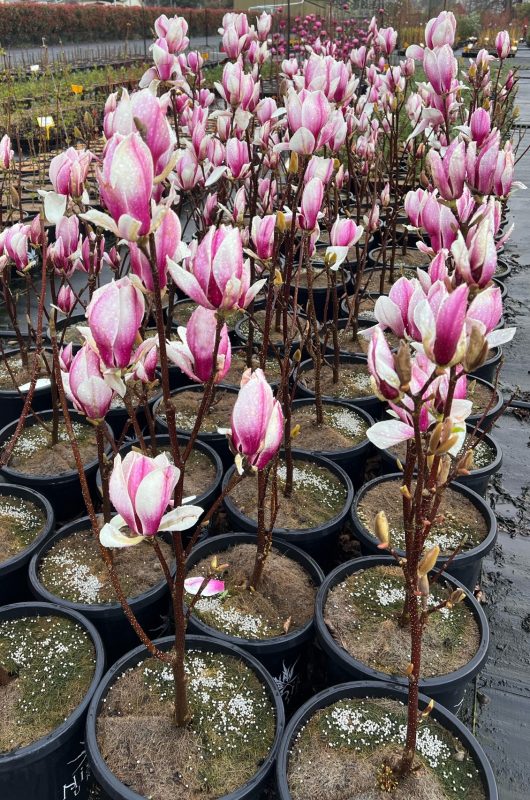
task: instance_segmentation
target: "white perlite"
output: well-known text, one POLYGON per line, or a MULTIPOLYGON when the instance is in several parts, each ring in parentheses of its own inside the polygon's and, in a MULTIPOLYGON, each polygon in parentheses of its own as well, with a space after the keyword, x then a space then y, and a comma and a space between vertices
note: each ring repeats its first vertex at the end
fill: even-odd
POLYGON ((257 638, 267 633, 269 629, 263 619, 242 613, 236 609, 226 607, 219 597, 209 597, 205 598, 201 598, 195 605, 196 610, 200 612, 210 614, 224 631, 232 632, 244 637, 251 638, 257 638))
POLYGON ((93 575, 87 565, 78 563, 74 558, 64 553, 60 553, 55 555, 49 555, 47 558, 48 563, 61 569, 64 582, 76 593, 76 602, 91 604, 97 603, 99 599, 99 592, 103 585, 97 577, 93 575))

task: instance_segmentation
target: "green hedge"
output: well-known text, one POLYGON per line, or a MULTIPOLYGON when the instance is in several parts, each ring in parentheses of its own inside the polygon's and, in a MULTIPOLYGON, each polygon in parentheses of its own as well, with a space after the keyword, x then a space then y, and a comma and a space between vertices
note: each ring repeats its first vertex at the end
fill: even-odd
POLYGON ((0 43, 3 47, 41 45, 43 36, 49 45, 65 42, 89 42, 119 40, 151 36, 154 20, 163 12, 169 16, 178 13, 186 18, 189 25, 189 35, 204 35, 207 23, 208 35, 216 34, 226 9, 212 9, 153 7, 141 8, 97 5, 53 4, 49 5, 26 2, 0 6, 0 43))

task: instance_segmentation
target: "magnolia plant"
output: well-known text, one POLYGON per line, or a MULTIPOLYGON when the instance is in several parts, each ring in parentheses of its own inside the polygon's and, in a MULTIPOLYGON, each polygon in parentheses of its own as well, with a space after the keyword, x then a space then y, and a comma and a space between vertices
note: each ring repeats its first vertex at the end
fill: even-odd
MULTIPOLYGON (((239 318, 247 331, 241 387, 226 429, 237 470, 225 493, 251 474, 257 483, 258 529, 255 564, 243 590, 259 588, 279 506, 293 492, 292 405, 302 353, 309 350, 315 370, 316 425, 323 424, 321 374, 326 365, 326 344, 332 343, 333 382, 340 384, 339 307, 349 276, 353 279, 348 325, 355 337, 361 302, 366 296, 368 253, 374 236, 380 237, 383 262, 367 361, 376 393, 388 402, 391 418, 372 427, 368 435, 379 447, 407 441, 402 492, 407 556, 403 566, 407 591, 405 622, 410 625, 412 646, 407 746, 398 773, 412 769, 418 720, 417 695, 421 664, 421 633, 433 608, 424 608, 429 572, 437 557, 436 525, 442 492, 454 476, 469 468, 468 450, 458 455, 471 405, 466 396, 467 377, 485 360, 488 348, 508 341, 514 331, 498 328, 503 311, 499 288, 492 283, 499 247, 510 233, 501 234, 503 207, 514 186, 515 151, 507 137, 517 76, 505 70, 506 36, 497 37, 497 59, 482 50, 463 76, 452 50, 457 21, 445 11, 426 25, 424 47, 412 46, 400 62, 395 57, 397 32, 373 19, 362 25, 337 8, 332 25, 313 14, 293 20, 290 32, 282 15, 261 14, 254 25, 242 13, 225 13, 220 34, 226 60, 214 92, 207 84, 201 53, 189 50, 188 26, 183 17, 162 15, 156 22, 153 61, 136 90, 111 93, 103 110, 104 149, 100 158, 91 152, 89 139, 54 156, 48 173, 53 190, 42 193, 43 214, 27 221, 15 194, 0 233, 0 265, 5 303, 29 377, 15 434, 1 455, 6 464, 32 410, 39 371, 44 360, 52 394, 54 443, 60 410, 77 466, 87 512, 123 611, 150 654, 170 665, 175 679, 175 721, 180 727, 190 719, 183 655, 187 620, 199 597, 224 591, 213 564, 210 574, 186 581, 186 558, 225 496, 204 510, 183 495, 186 465, 203 424, 233 363, 230 327, 239 318), (175 649, 162 653, 141 627, 125 597, 112 560, 111 547, 151 546, 169 586, 175 621, 175 649), (102 520, 89 490, 70 410, 74 409, 94 426, 102 480, 102 520), (203 394, 187 440, 178 439, 169 370, 176 366, 203 394), (408 278, 397 272, 398 223, 401 248, 414 239, 430 265, 408 278), (168 452, 157 452, 151 397, 159 388, 170 441, 168 452), (22 332, 12 272, 26 284, 28 331, 22 332), (315 304, 315 279, 325 276, 326 325, 323 330, 315 304), (127 422, 114 438, 105 422, 115 407, 125 409, 127 422), (75 316, 87 317, 80 327, 81 347, 67 342, 66 331, 75 316), (183 326, 176 301, 183 296, 196 306, 183 326), (278 454, 282 446, 286 468, 283 494, 277 491, 278 454), (275 396, 265 376, 272 360, 278 376, 275 396), (171 542, 175 566, 167 561, 158 537, 171 542), (137 441, 125 458, 119 452, 131 432, 137 441), (396 353, 385 339, 388 330, 402 341, 396 353), (276 96, 265 96, 264 81, 276 79, 276 96), (307 305, 301 308, 301 277, 307 276, 307 305), (49 327, 52 355, 45 355, 43 332, 49 327), (415 64, 421 60, 426 81, 417 81, 415 64), (46 221, 56 227, 53 242, 46 221)), ((16 163, 10 137, 0 140, 0 177, 13 187, 16 163)), ((383 516, 378 517, 377 530, 382 546, 394 551, 383 516)))

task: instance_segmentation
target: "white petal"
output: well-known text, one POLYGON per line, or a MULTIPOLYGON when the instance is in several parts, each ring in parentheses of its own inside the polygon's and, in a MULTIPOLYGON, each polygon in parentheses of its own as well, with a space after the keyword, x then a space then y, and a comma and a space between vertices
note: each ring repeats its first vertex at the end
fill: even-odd
POLYGON ((204 512, 202 508, 194 505, 184 505, 172 510, 165 515, 162 519, 159 527, 159 531, 182 531, 190 528, 196 523, 204 512))
POLYGON ((104 547, 111 548, 120 548, 132 546, 140 543, 146 537, 140 536, 127 536, 121 532, 119 525, 116 524, 117 521, 123 521, 121 517, 118 516, 113 518, 110 523, 104 525, 99 534, 100 542, 104 547))
POLYGON ((376 423, 367 430, 367 437, 374 445, 380 449, 387 449, 395 445, 412 438, 414 435, 414 431, 412 427, 398 420, 386 420, 381 422, 376 423))

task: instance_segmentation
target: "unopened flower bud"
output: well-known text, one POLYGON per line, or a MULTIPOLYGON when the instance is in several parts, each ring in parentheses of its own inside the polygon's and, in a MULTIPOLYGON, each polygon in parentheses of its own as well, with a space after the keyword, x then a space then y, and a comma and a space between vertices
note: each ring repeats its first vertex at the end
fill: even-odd
POLYGON ((440 548, 438 545, 434 545, 431 549, 427 551, 421 560, 418 566, 418 574, 420 578, 428 575, 428 574, 434 567, 439 556, 440 552, 440 548))
POLYGON ((442 432, 442 423, 440 422, 435 425, 435 426, 431 434, 429 442, 429 453, 435 454, 439 445, 442 432))
POLYGON ((428 704, 420 716, 425 717, 429 716, 432 711, 434 707, 434 700, 432 699, 431 698, 428 704))
POLYGON ((298 154, 292 150, 291 154, 288 167, 288 171, 290 174, 294 174, 298 173, 298 154))
POLYGON ((471 330, 468 340, 467 348, 464 356, 463 365, 466 372, 473 372, 481 366, 486 361, 488 352, 488 344, 483 334, 478 325, 473 324, 471 330))
POLYGON ((436 482, 437 486, 441 486, 446 484, 449 474, 451 466, 451 461, 448 455, 444 455, 440 460, 437 474, 436 478, 436 482))
POLYGON ((390 542, 390 533, 388 521, 386 514, 382 509, 376 514, 374 526, 376 536, 381 544, 377 545, 379 549, 384 549, 388 547, 390 542))
POLYGON ((401 341, 396 355, 394 358, 394 367, 400 380, 400 387, 402 391, 407 391, 410 383, 412 372, 410 350, 410 346, 403 341, 401 341))
POLYGON ((450 594, 449 601, 452 605, 456 605, 461 602, 466 598, 466 592, 461 589, 456 589, 450 594))
POLYGON ((294 427, 291 431, 291 439, 292 439, 296 438, 299 435, 301 430, 301 426, 298 424, 294 426, 294 427))

